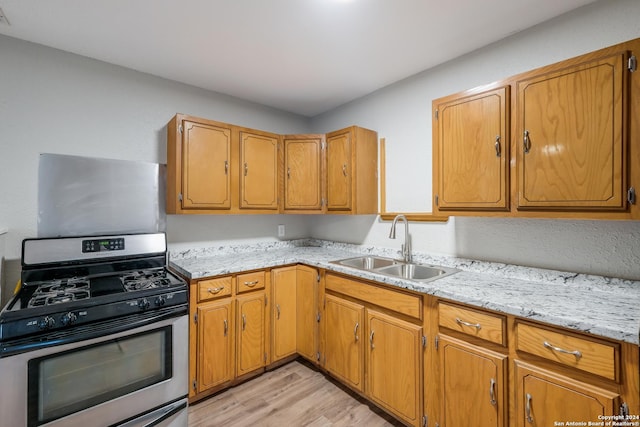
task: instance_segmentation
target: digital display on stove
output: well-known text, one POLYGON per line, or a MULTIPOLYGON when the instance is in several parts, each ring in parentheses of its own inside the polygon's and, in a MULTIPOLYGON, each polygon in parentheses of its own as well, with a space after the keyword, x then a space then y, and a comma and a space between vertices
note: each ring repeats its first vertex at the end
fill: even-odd
POLYGON ((82 242, 82 252, 87 253, 107 251, 119 251, 125 249, 125 238, 108 238, 104 239, 84 240, 82 242))

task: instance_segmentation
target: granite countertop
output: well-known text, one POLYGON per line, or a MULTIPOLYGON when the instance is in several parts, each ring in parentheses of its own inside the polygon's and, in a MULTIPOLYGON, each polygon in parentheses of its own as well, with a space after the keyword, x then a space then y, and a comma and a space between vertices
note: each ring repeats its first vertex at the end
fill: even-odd
POLYGON ((426 283, 387 276, 331 263, 336 260, 368 254, 397 258, 398 254, 393 250, 314 240, 293 241, 217 247, 170 252, 170 266, 187 278, 196 279, 297 263, 301 263, 447 299, 604 337, 640 345, 640 281, 620 279, 448 257, 436 257, 414 252, 414 262, 457 268, 461 272, 426 283))

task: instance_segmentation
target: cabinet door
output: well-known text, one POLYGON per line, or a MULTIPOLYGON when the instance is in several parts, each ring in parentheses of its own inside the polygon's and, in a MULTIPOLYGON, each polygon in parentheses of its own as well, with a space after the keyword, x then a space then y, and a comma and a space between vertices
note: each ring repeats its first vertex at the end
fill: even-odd
POLYGON ((233 379, 232 358, 232 349, 233 319, 231 302, 228 300, 224 302, 202 304, 197 308, 198 322, 197 326, 198 330, 197 355, 198 353, 197 391, 201 392, 229 381, 233 379))
POLYGON ((619 406, 619 396, 614 393, 583 383, 569 379, 557 374, 515 360, 516 402, 516 414, 517 426, 523 427, 528 426, 534 427, 553 426, 555 422, 568 420, 570 421, 599 422, 599 416, 616 414, 616 410, 619 406))
POLYGON ((272 352, 273 362, 296 353, 296 347, 297 329, 296 320, 297 316, 296 301, 296 290, 297 286, 296 281, 297 277, 296 272, 296 267, 286 267, 272 270, 273 306, 272 352))
POLYGON ((261 292, 256 293, 237 298, 237 323, 238 327, 237 336, 237 375, 239 376, 255 370, 264 367, 265 363, 264 336, 265 336, 264 323, 265 293, 261 292))
POLYGON ((453 427, 467 425, 473 420, 473 425, 480 427, 498 427, 506 425, 507 396, 506 389, 506 382, 507 356, 497 353, 451 338, 440 335, 438 348, 440 367, 440 378, 442 394, 442 406, 440 418, 440 425, 453 427), (469 418, 472 413, 474 418, 469 418))
POLYGON ((293 138, 285 137, 284 141, 285 171, 285 196, 284 206, 285 210, 301 211, 299 210, 318 211, 322 210, 322 186, 321 182, 322 172, 322 137, 308 138, 293 138))
POLYGON ((605 58, 601 58, 557 71, 536 75, 517 82, 517 124, 518 206, 523 209, 546 208, 577 209, 626 209, 626 157, 625 150, 627 87, 626 52, 605 58))
POLYGON ((327 136, 327 148, 326 152, 327 170, 327 210, 343 210, 347 211, 352 209, 352 177, 354 173, 352 161, 352 132, 345 131, 340 133, 327 136))
POLYGON ((187 209, 229 209, 231 205, 230 188, 230 171, 231 129, 217 126, 202 124, 185 120, 183 122, 182 161, 182 208, 187 209))
POLYGON ((318 272, 316 269, 304 266, 297 266, 297 277, 296 306, 297 314, 296 329, 297 341, 297 352, 304 357, 313 362, 317 362, 318 344, 318 322, 317 318, 318 312, 317 298, 318 286, 318 272))
POLYGON ((411 425, 421 425, 422 418, 421 413, 421 345, 422 328, 418 326, 372 310, 367 310, 367 319, 368 347, 367 354, 367 395, 374 401, 411 425))
POLYGON ((332 295, 326 295, 325 314, 325 369, 351 387, 359 391, 364 391, 364 369, 363 350, 364 338, 366 333, 364 323, 364 307, 360 305, 332 295))
POLYGON ((436 121, 437 133, 434 145, 434 168, 436 187, 433 192, 438 196, 437 209, 442 210, 469 209, 474 210, 506 210, 510 207, 508 203, 509 125, 509 87, 505 86, 492 90, 483 92, 470 96, 449 100, 437 105, 438 117, 436 121))
POLYGON ((255 134, 244 131, 240 133, 240 208, 278 209, 278 137, 255 134))

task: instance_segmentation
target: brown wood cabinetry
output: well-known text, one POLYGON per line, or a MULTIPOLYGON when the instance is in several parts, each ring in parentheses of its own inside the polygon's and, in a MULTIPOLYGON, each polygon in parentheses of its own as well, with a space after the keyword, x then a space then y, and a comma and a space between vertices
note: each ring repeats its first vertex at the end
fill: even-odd
POLYGON ((297 326, 296 322, 297 316, 296 296, 297 284, 297 266, 280 268, 272 270, 272 317, 273 321, 272 336, 272 362, 276 361, 295 354, 297 349, 297 326))
POLYGON ((532 217, 563 217, 625 219, 640 219, 640 210, 635 193, 640 184, 640 153, 631 144, 640 134, 640 76, 629 59, 640 52, 640 39, 636 39, 511 77, 492 84, 438 99, 433 101, 433 174, 434 212, 443 214, 532 217))
POLYGON ((283 138, 284 152, 284 211, 294 213, 322 213, 323 187, 322 181, 323 171, 323 153, 324 135, 288 135, 283 138))
POLYGON ((202 304, 196 309, 197 315, 197 369, 192 369, 198 373, 192 376, 195 380, 190 389, 190 397, 226 383, 233 379, 233 335, 234 327, 232 305, 229 298, 220 302, 202 304))
POLYGON ((240 147, 240 209, 262 209, 279 210, 279 138, 275 135, 268 135, 245 131, 240 131, 239 141, 240 147))
POLYGON ((264 292, 255 292, 238 297, 236 301, 237 307, 237 313, 236 324, 238 325, 237 332, 237 348, 236 375, 240 376, 264 367, 266 362, 265 345, 265 296, 264 292))
POLYGON ((296 272, 297 276, 296 301, 296 339, 297 353, 314 363, 318 363, 319 353, 319 325, 318 323, 320 314, 318 304, 319 286, 319 273, 315 268, 299 265, 296 272))

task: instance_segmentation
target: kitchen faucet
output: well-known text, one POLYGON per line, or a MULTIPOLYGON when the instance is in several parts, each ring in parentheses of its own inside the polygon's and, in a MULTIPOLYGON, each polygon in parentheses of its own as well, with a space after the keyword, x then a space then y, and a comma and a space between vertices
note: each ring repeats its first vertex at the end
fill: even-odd
POLYGON ((401 214, 396 216, 393 220, 390 231, 389 238, 394 239, 396 238, 396 225, 399 220, 403 220, 405 227, 405 236, 404 243, 401 247, 401 250, 404 262, 411 263, 412 259, 411 250, 410 238, 408 228, 408 222, 405 216, 401 214))

